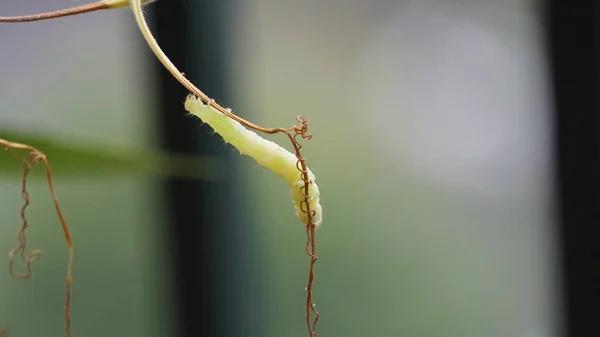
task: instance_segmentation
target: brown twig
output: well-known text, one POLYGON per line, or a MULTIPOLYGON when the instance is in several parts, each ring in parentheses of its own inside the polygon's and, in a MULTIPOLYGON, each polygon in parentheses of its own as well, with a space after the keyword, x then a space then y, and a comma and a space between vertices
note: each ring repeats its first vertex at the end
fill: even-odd
POLYGON ((295 153, 298 160, 296 166, 300 172, 304 185, 300 187, 300 192, 304 199, 300 205, 301 211, 307 214, 308 221, 306 227, 307 241, 305 247, 305 251, 310 258, 308 282, 306 288, 307 293, 306 298, 305 312, 307 328, 310 336, 317 337, 316 326, 319 319, 319 314, 315 307, 312 291, 314 280, 314 266, 318 259, 316 255, 316 250, 315 225, 314 221, 315 211, 310 209, 309 198, 309 186, 312 182, 309 178, 306 160, 300 152, 302 145, 298 142, 297 137, 299 136, 306 140, 312 139, 312 135, 308 133, 308 125, 309 121, 300 116, 296 119, 301 125, 294 127, 295 133, 293 136, 287 133, 294 147, 295 153), (311 323, 311 313, 315 315, 311 323))
POLYGON ((0 146, 23 163, 23 171, 21 192, 24 202, 21 208, 20 214, 22 222, 18 235, 19 239, 19 245, 9 252, 9 270, 11 275, 16 278, 27 279, 31 277, 32 273, 31 264, 41 258, 41 250, 35 250, 25 256, 26 240, 25 232, 28 226, 28 221, 26 217, 26 208, 31 203, 27 189, 27 178, 30 171, 35 165, 41 162, 45 165, 46 177, 52 200, 64 234, 69 252, 67 271, 67 279, 66 283, 67 287, 65 303, 65 307, 66 329, 68 337, 72 337, 71 328, 71 323, 70 308, 72 284, 72 267, 74 256, 74 248, 68 225, 62 211, 57 198, 54 186, 53 178, 49 163, 45 155, 34 147, 24 144, 12 142, 4 139, 0 139, 0 146), (15 256, 19 256, 25 263, 27 269, 27 273, 18 273, 14 271, 14 260, 15 256), (23 150, 29 153, 24 157, 18 156, 14 150, 23 150))
MULTIPOLYGON (((129 6, 129 0, 103 0, 92 3, 65 9, 49 12, 27 15, 4 17, 0 16, 0 23, 19 23, 39 21, 83 14, 100 10, 114 9, 129 6)), ((142 4, 147 4, 156 0, 142 0, 142 4)))
POLYGON ((18 23, 39 21, 58 18, 63 17, 77 15, 95 11, 100 10, 110 9, 111 7, 107 4, 102 1, 93 3, 56 11, 37 14, 29 15, 16 16, 6 17, 0 17, 0 23, 18 23))

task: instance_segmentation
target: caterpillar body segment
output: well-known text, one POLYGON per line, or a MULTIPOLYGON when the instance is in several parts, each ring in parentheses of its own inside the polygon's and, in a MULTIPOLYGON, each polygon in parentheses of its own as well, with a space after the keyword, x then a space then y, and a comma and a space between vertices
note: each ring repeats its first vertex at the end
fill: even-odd
MULTIPOLYGON (((260 165, 269 169, 288 183, 297 216, 306 226, 309 222, 304 196, 304 182, 297 167, 297 159, 295 155, 276 143, 263 138, 254 132, 247 129, 238 122, 206 104, 194 95, 189 95, 184 105, 186 110, 206 123, 228 143, 234 146, 240 153, 251 157, 260 165)), ((310 183, 308 189, 308 202, 310 210, 313 214, 313 224, 318 227, 322 221, 322 209, 319 199, 319 190, 313 173, 308 169, 308 175, 310 183)))

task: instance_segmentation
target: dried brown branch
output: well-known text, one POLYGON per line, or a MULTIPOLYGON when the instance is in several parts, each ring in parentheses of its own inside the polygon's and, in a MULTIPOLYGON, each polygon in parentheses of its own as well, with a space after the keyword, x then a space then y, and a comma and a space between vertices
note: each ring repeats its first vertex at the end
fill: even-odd
MULTIPOLYGON (((101 0, 96 2, 92 3, 55 11, 36 14, 16 16, 0 16, 0 23, 19 23, 39 21, 54 19, 88 13, 100 10, 114 9, 129 6, 129 0, 101 0)), ((156 0, 142 0, 142 4, 147 4, 156 0)))
POLYGON ((18 23, 39 21, 58 18, 63 17, 87 13, 99 10, 112 9, 109 5, 103 1, 93 3, 79 6, 62 10, 44 13, 29 15, 16 16, 6 17, 0 17, 0 23, 18 23))
POLYGON ((30 171, 36 164, 41 163, 45 166, 46 176, 52 200, 64 234, 69 252, 67 270, 65 309, 66 329, 68 337, 72 337, 71 328, 71 323, 70 308, 72 285, 72 267, 74 256, 74 248, 70 233, 69 228, 59 203, 56 195, 52 173, 48 160, 44 153, 29 145, 9 141, 4 139, 0 139, 0 145, 10 154, 21 162, 23 166, 23 173, 21 187, 21 193, 24 201, 20 213, 22 223, 18 234, 19 245, 9 252, 9 270, 11 275, 16 278, 27 279, 31 277, 32 273, 32 264, 41 258, 41 250, 35 250, 26 255, 25 251, 27 243, 26 238, 26 230, 29 225, 26 215, 26 211, 27 207, 30 203, 30 198, 27 189, 27 178, 30 171), (20 257, 26 265, 27 273, 21 273, 15 272, 14 267, 15 257, 20 257), (25 151, 28 153, 24 156, 19 156, 17 151, 25 151))

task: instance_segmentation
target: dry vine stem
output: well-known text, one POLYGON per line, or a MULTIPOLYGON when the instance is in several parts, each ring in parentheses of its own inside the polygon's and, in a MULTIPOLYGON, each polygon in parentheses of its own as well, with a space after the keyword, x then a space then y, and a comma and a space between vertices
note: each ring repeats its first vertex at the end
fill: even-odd
MULTIPOLYGON (((64 233, 69 252, 67 272, 65 310, 67 336, 71 336, 71 327, 70 306, 72 283, 72 267, 74 256, 74 248, 68 225, 62 211, 56 196, 51 169, 48 161, 45 155, 34 147, 24 144, 12 142, 0 138, 0 145, 15 158, 22 162, 23 166, 23 171, 21 191, 24 202, 20 212, 22 223, 18 234, 19 240, 19 245, 9 252, 9 272, 14 278, 26 279, 30 278, 32 274, 31 264, 41 258, 41 251, 35 250, 26 255, 25 252, 27 242, 25 232, 28 226, 28 221, 26 215, 26 209, 30 202, 30 198, 27 189, 27 178, 31 168, 42 161, 46 170, 46 176, 51 196, 60 222, 64 233), (27 271, 26 273, 17 273, 14 269, 14 261, 15 257, 19 257, 24 261, 27 271), (20 150, 27 151, 25 158, 18 155, 15 150, 20 150)), ((1 333, 5 334, 5 330, 1 333)))
POLYGON ((36 21, 86 13, 92 11, 124 7, 130 4, 138 26, 147 43, 157 58, 170 73, 187 89, 200 100, 233 120, 250 129, 267 134, 284 133, 292 144, 297 160, 296 164, 303 186, 299 187, 303 199, 300 203, 300 209, 306 216, 307 221, 305 225, 306 229, 307 239, 305 250, 310 259, 308 282, 306 288, 305 318, 308 331, 310 337, 317 337, 316 324, 319 319, 319 315, 315 308, 312 292, 314 277, 314 266, 317 260, 315 234, 316 225, 315 220, 316 211, 311 208, 309 201, 309 187, 312 182, 309 176, 306 161, 300 151, 302 147, 298 140, 298 136, 305 140, 309 140, 311 136, 308 132, 308 120, 300 116, 296 120, 301 124, 288 128, 264 128, 246 120, 232 113, 232 111, 218 104, 199 89, 185 77, 183 73, 179 71, 162 50, 154 38, 145 20, 142 9, 142 5, 155 0, 105 0, 90 4, 59 11, 34 15, 14 17, 0 17, 0 22, 23 22, 36 21))

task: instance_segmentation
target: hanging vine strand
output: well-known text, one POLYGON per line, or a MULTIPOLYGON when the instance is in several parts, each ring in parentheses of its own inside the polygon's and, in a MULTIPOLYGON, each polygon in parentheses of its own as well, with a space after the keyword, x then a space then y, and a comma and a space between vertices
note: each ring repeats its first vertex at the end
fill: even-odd
POLYGON ((27 206, 31 203, 27 187, 27 180, 29 172, 36 164, 41 163, 45 166, 46 178, 53 203, 64 234, 68 250, 68 256, 66 286, 65 312, 67 336, 72 337, 70 307, 72 288, 72 269, 74 257, 74 247, 68 225, 61 208, 56 195, 52 173, 46 155, 30 145, 12 142, 4 139, 0 139, 0 145, 10 154, 21 162, 23 166, 23 172, 21 186, 21 193, 23 200, 23 204, 20 211, 21 225, 18 235, 19 245, 10 251, 9 256, 9 271, 12 276, 16 278, 27 279, 31 277, 32 273, 32 264, 41 258, 41 250, 35 250, 27 254, 25 252, 27 243, 26 236, 26 230, 29 225, 26 215, 27 206), (25 264, 27 271, 26 273, 17 273, 14 268, 15 257, 19 257, 25 264), (28 152, 25 156, 18 156, 17 150, 28 152))

